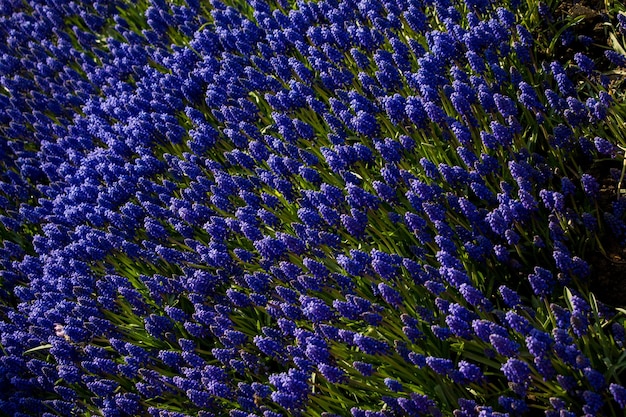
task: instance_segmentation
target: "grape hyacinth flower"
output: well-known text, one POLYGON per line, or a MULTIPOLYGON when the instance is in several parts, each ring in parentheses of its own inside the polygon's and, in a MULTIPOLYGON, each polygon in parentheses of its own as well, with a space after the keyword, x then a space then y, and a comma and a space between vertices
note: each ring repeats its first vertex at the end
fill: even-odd
POLYGON ((502 370, 508 381, 518 384, 524 384, 528 382, 530 375, 530 369, 528 365, 524 362, 518 359, 509 358, 506 363, 502 365, 502 370))
POLYGON ((531 406, 558 415, 608 413, 624 407, 624 390, 606 364, 618 364, 625 335, 620 312, 587 294, 602 267, 592 255, 609 229, 618 241, 626 235, 622 198, 606 205, 605 184, 619 181, 619 167, 608 178, 601 169, 612 161, 619 166, 624 140, 615 121, 624 120, 612 69, 625 63, 618 44, 624 28, 623 13, 609 9, 602 18, 616 37, 603 62, 592 62, 591 39, 567 27, 579 17, 557 12, 555 4, 474 0, 462 2, 343 1, 234 1, 62 2, 53 6, 31 0, 0 4, 3 29, 0 59, 0 340, 0 405, 10 415, 278 416, 283 415, 521 415, 531 406), (561 56, 543 41, 552 37, 570 48, 561 56))

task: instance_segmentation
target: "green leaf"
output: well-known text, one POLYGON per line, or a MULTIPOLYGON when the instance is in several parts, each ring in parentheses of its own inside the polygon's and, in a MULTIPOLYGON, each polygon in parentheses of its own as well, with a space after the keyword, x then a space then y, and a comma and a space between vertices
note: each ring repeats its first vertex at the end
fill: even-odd
POLYGON ((24 354, 35 352, 40 350, 49 349, 53 347, 53 345, 51 344, 46 344, 33 348, 29 349, 24 352, 24 354))
POLYGON ((614 33, 610 33, 609 36, 611 41, 611 45, 614 50, 619 53, 623 55, 626 55, 626 51, 621 45, 614 33))

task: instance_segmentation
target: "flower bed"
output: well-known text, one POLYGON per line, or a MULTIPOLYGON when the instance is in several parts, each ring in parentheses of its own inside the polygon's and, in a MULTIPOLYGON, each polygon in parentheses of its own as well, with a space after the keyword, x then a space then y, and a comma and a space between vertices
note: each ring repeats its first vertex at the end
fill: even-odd
POLYGON ((625 109, 621 90, 626 62, 625 6, 508 1, 338 1, 122 2, 49 4, 35 0, 0 4, 2 24, 0 150, 0 411, 15 416, 369 416, 619 416, 626 405, 623 303, 618 279, 626 236, 624 189, 625 109))

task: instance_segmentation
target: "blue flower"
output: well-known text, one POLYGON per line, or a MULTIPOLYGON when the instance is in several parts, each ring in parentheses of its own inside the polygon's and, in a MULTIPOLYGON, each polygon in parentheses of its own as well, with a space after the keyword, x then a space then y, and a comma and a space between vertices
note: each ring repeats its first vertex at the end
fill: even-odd
POLYGON ((384 283, 378 284, 378 289, 383 299, 389 304, 396 307, 400 307, 403 302, 402 296, 396 290, 392 288, 388 285, 384 283))
POLYGON ((498 398, 498 403, 509 413, 513 415, 522 415, 528 411, 528 406, 523 399, 518 399, 506 396, 502 396, 498 398))
POLYGON ((520 91, 518 97, 520 103, 529 110, 544 110, 545 108, 540 101, 534 88, 527 83, 523 81, 518 85, 520 91))
POLYGON ((490 342, 489 338, 493 334, 497 334, 503 337, 508 337, 508 333, 505 328, 494 323, 483 319, 477 319, 472 321, 472 327, 476 335, 482 340, 486 342, 490 342))
POLYGON ((373 181, 372 185, 379 197, 384 201, 388 203, 393 203, 397 202, 396 190, 385 183, 378 181, 373 181))
POLYGON ((616 156, 617 148, 614 144, 603 138, 595 137, 594 140, 594 144, 596 148, 599 153, 613 157, 616 156))
POLYGON ((492 334, 489 338, 491 344, 498 353, 505 356, 510 357, 517 357, 519 352, 519 344, 513 341, 508 338, 501 336, 497 334, 492 334))
POLYGON ((102 379, 98 379, 100 380, 95 380, 91 382, 86 383, 87 388, 95 394, 102 397, 105 397, 113 393, 118 386, 116 382, 110 380, 102 379))
POLYGON ((618 13, 617 15, 618 27, 621 33, 624 34, 626 33, 626 14, 622 13, 618 13))
POLYGON ((574 59, 580 70, 588 76, 592 76, 594 72, 594 68, 595 66, 593 61, 589 57, 584 54, 579 52, 574 55, 574 59))
POLYGON ((481 291, 474 287, 470 284, 467 283, 463 283, 458 286, 460 292, 468 303, 473 306, 482 308, 488 311, 493 307, 492 304, 485 296, 481 291))
POLYGON ((583 412, 589 415, 596 415, 602 407, 604 403, 601 395, 597 393, 588 390, 583 392, 583 397, 585 404, 583 407, 583 412))
POLYGON ((471 112, 471 103, 467 100, 466 96, 461 93, 453 92, 450 97, 452 104, 457 112, 462 115, 469 115, 471 112))
POLYGON ((389 346, 385 342, 357 333, 353 337, 353 343, 363 352, 370 355, 375 355, 379 354, 382 355, 386 354, 389 350, 389 346))
POLYGON ((508 307, 513 308, 521 304, 521 300, 519 295, 513 290, 502 284, 498 289, 498 290, 503 300, 508 307))
POLYGON ((426 101, 428 102, 423 103, 423 107, 429 119, 435 124, 440 126, 444 126, 445 122, 446 122, 448 117, 444 110, 438 105, 434 102, 430 101, 426 101))
POLYGON ((604 375, 600 372, 591 368, 584 368, 583 373, 594 391, 599 392, 604 386, 606 381, 604 375))
POLYGON ((380 275, 383 279, 388 280, 393 280, 397 276, 398 272, 398 266, 393 257, 387 253, 376 250, 373 250, 371 256, 372 258, 371 265, 375 272, 380 275))
POLYGON ((342 382, 345 378, 346 374, 343 370, 337 367, 326 364, 318 364, 318 368, 320 372, 329 382, 334 383, 338 383, 342 382))
POLYGON ((379 126, 377 121, 375 117, 369 113, 362 110, 356 113, 358 114, 352 119, 352 123, 356 132, 370 138, 375 137, 379 130, 379 126))
POLYGON ((329 275, 329 271, 327 267, 323 263, 313 260, 309 258, 304 258, 303 261, 304 264, 314 276, 320 278, 324 279, 329 275))
POLYGON ((454 364, 450 359, 440 358, 430 356, 426 357, 426 362, 429 367, 439 375, 446 376, 451 373, 454 369, 454 364))
POLYGON ((302 208, 298 210, 298 216, 303 223, 311 227, 315 227, 321 225, 324 221, 320 215, 315 211, 309 208, 302 208))
POLYGON ((583 189, 585 193, 588 197, 594 198, 598 196, 600 191, 600 186, 595 178, 589 174, 583 174, 581 177, 581 182, 583 189))
POLYGON ((383 62, 378 63, 379 71, 375 72, 376 77, 380 84, 384 89, 388 91, 392 91, 398 88, 402 85, 402 80, 400 74, 395 65, 395 62, 381 61, 383 62))
POLYGON ((294 411, 302 409, 306 404, 308 395, 310 390, 308 384, 308 375, 301 371, 290 369, 288 372, 284 373, 270 375, 269 382, 276 387, 276 391, 271 393, 271 399, 281 406, 288 410, 294 411))
POLYGON ((259 349, 263 353, 280 361, 284 360, 285 354, 285 348, 282 343, 270 337, 266 337, 258 335, 256 335, 253 340, 255 344, 259 349))
POLYGON ((354 361, 352 365, 360 374, 366 377, 368 377, 372 375, 374 371, 372 364, 363 362, 361 361, 354 361))
POLYGON ((424 282, 424 284, 425 288, 429 291, 435 295, 438 295, 446 291, 446 287, 443 283, 430 280, 428 280, 424 282))
POLYGON ((621 409, 625 409, 626 407, 626 388, 625 388, 621 385, 615 383, 611 383, 609 387, 609 390, 611 394, 612 394, 614 399, 618 404, 621 409))
POLYGON ((501 368, 505 376, 510 382, 519 384, 523 384, 527 383, 530 377, 531 373, 530 368, 527 363, 515 358, 509 358, 506 363, 503 364, 501 368))
POLYGON ((408 97, 406 101, 405 111, 410 121, 414 124, 419 128, 424 128, 427 121, 428 116, 424 107, 424 103, 420 97, 408 97))
POLYGON ((345 227, 349 234, 355 237, 362 237, 365 233, 368 223, 367 215, 363 212, 353 209, 351 211, 351 216, 344 214, 340 216, 342 225, 345 227))
POLYGON ((463 360, 458 362, 458 366, 459 370, 465 378, 469 381, 473 383, 480 383, 485 378, 480 368, 476 365, 472 363, 463 360))
POLYGON ((326 303, 319 299, 314 297, 306 296, 300 296, 299 300, 302 305, 302 311, 305 316, 311 321, 316 322, 328 321, 332 319, 334 315, 330 307, 326 303))
POLYGON ((401 383, 398 381, 394 379, 390 378, 385 378, 384 381, 385 385, 393 392, 398 392, 403 391, 403 387, 401 383))
POLYGON ((550 294, 555 283, 554 279, 551 272, 543 268, 539 267, 535 267, 534 273, 528 275, 528 279, 530 283, 534 293, 537 295, 548 295, 550 294))
POLYGON ((532 330, 532 326, 528 320, 513 311, 508 311, 505 316, 508 324, 514 330, 524 335, 528 335, 532 330))
POLYGON ((454 335, 468 339, 472 339, 471 338, 473 334, 469 320, 463 318, 452 314, 447 316, 445 320, 450 330, 454 335))
POLYGON ((604 53, 605 57, 613 64, 618 67, 626 67, 626 55, 623 55, 613 50, 606 50, 604 53))
POLYGON ((575 87, 572 81, 570 80, 561 64, 556 61, 550 62, 550 68, 555 79, 560 92, 566 96, 571 96, 575 95, 575 87))
POLYGON ((351 207, 359 210, 376 209, 379 204, 379 199, 375 196, 359 187, 355 185, 351 184, 346 184, 347 195, 346 200, 351 207))
POLYGON ((506 96, 496 93, 494 96, 494 100, 496 107, 500 113, 505 119, 511 116, 517 116, 518 111, 515 102, 510 98, 506 96))
POLYGON ((626 330, 625 330, 623 325, 619 323, 613 323, 611 327, 611 331, 614 339, 617 345, 621 347, 624 343, 626 339, 626 330))
POLYGON ((458 50, 457 43, 453 37, 449 33, 432 30, 425 35, 429 46, 434 55, 439 58, 445 60, 450 60, 458 57, 458 50))

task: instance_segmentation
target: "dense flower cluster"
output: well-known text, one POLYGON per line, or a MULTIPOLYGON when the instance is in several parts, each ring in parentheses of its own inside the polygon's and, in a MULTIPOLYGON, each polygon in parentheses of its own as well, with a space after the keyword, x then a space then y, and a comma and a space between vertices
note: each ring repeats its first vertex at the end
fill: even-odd
MULTIPOLYGON (((621 315, 586 292, 593 269, 584 253, 605 235, 617 242, 626 240, 625 200, 605 201, 602 179, 591 168, 598 159, 619 159, 626 137, 607 126, 619 119, 609 83, 590 57, 579 51, 570 61, 542 60, 532 30, 550 31, 524 15, 539 16, 549 26, 549 7, 512 0, 359 0, 211 2, 56 2, 4 1, 0 7, 0 100, 5 110, 0 119, 0 409, 9 415, 204 416, 515 416, 539 409, 547 415, 620 415, 626 404, 626 388, 620 383, 625 339, 621 315)), ((611 50, 605 56, 616 65, 625 65, 625 56, 611 50)), ((624 30, 624 16, 618 13, 616 30, 624 30)))

